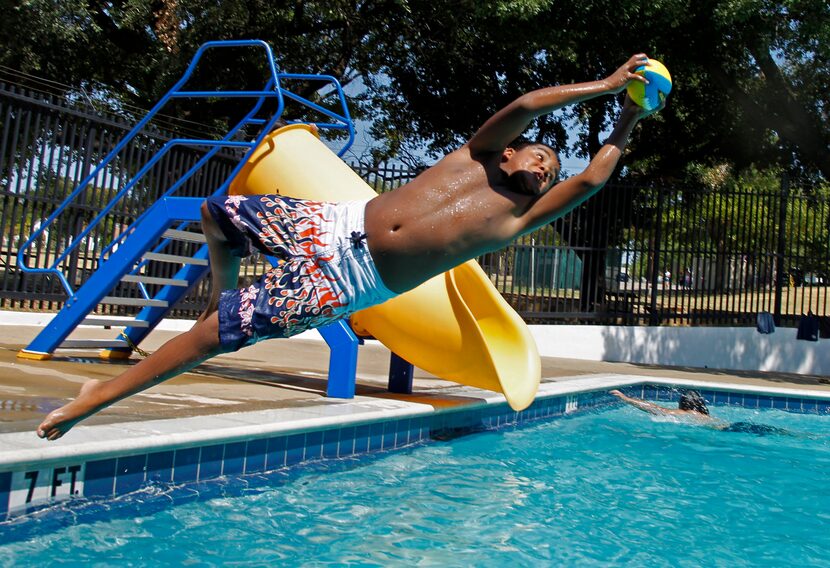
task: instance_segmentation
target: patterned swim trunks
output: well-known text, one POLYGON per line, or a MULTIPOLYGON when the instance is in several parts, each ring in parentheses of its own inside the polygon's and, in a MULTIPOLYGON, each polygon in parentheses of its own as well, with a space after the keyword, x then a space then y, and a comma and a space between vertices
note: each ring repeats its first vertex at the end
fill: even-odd
POLYGON ((243 257, 258 251, 278 259, 278 264, 266 272, 253 285, 236 290, 222 290, 219 303, 219 336, 223 349, 231 351, 267 338, 287 337, 348 317, 351 313, 383 302, 397 294, 384 287, 367 247, 364 229, 365 200, 335 204, 297 199, 274 195, 212 197, 207 199, 208 209, 229 241, 233 254, 243 257))

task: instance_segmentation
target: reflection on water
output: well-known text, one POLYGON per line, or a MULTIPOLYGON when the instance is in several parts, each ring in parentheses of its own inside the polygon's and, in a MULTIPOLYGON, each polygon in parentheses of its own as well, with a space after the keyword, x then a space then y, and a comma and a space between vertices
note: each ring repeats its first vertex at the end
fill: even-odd
POLYGON ((655 421, 631 407, 621 407, 493 432, 483 432, 364 458, 350 458, 264 474, 179 486, 146 487, 133 494, 105 502, 81 500, 63 503, 39 514, 0 525, 0 566, 54 565, 56 557, 87 565, 126 563, 132 565, 297 565, 574 566, 641 565, 669 566, 826 565, 826 550, 830 549, 830 494, 827 490, 827 473, 830 469, 830 421, 827 416, 718 406, 712 412, 727 423, 766 424, 812 437, 732 433, 668 421, 655 421))

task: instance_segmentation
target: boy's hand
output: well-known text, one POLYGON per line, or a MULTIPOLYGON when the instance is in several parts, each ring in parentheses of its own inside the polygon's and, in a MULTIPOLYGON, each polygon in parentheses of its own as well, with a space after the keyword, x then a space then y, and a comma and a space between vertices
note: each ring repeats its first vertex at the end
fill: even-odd
POLYGON ((661 110, 665 107, 666 103, 665 99, 662 100, 659 106, 651 110, 646 110, 631 99, 629 95, 626 95, 623 105, 623 112, 635 115, 638 120, 645 118, 661 110))
POLYGON ((604 80, 607 87, 608 92, 615 94, 620 92, 626 88, 630 81, 639 81, 646 84, 649 82, 641 75, 634 73, 637 68, 647 63, 648 59, 644 52, 633 56, 615 72, 604 80))

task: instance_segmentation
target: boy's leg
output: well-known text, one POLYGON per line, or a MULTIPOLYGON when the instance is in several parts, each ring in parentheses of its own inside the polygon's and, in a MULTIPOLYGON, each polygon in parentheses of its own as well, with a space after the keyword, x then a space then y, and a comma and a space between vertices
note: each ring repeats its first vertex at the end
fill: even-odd
POLYGON ((173 338, 156 351, 114 379, 104 382, 93 380, 84 384, 78 397, 73 401, 49 414, 37 429, 38 436, 52 440, 59 438, 78 422, 121 399, 160 383, 199 364, 203 361, 222 352, 219 341, 218 300, 222 290, 236 288, 241 259, 231 253, 226 237, 203 203, 202 210, 202 226, 208 244, 211 267, 211 296, 206 310, 189 331, 173 338))
POLYGON ((241 261, 239 257, 231 253, 227 239, 223 232, 209 211, 206 202, 201 206, 202 228, 208 247, 211 272, 210 295, 208 304, 204 313, 196 321, 202 321, 217 310, 219 298, 222 290, 237 288, 241 261))
POLYGON ((84 384, 78 397, 66 405, 50 413, 37 429, 37 436, 51 440, 59 438, 78 422, 114 403, 124 398, 160 383, 169 378, 188 370, 209 358, 223 352, 219 342, 218 325, 218 313, 214 312, 198 322, 188 331, 171 339, 159 349, 114 379, 104 382, 92 380, 84 384))

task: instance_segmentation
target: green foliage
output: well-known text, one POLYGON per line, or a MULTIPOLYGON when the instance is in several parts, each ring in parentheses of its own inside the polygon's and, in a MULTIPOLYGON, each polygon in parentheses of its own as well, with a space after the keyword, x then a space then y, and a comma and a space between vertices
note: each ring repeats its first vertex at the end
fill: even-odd
POLYGON ((777 219, 780 203, 781 172, 773 170, 759 171, 755 167, 735 175, 728 166, 721 165, 712 168, 700 169, 702 178, 709 181, 702 189, 685 191, 677 194, 678 203, 672 203, 665 213, 663 223, 677 248, 693 248, 713 254, 727 254, 774 253, 776 232, 770 230, 769 220, 777 219), (691 215, 693 222, 687 220, 691 215))
MULTIPOLYGON (((261 39, 273 46, 278 63, 287 71, 333 74, 346 84, 363 74, 374 74, 373 54, 378 50, 369 30, 380 29, 401 6, 398 2, 350 2, 346 1, 268 2, 261 0, 128 0, 79 2, 59 0, 30 0, 7 7, 8 18, 0 19, 0 40, 6 48, 0 55, 0 64, 70 85, 108 103, 112 109, 128 114, 131 106, 150 108, 181 76, 198 47, 208 40, 233 39, 261 39)), ((207 53, 189 86, 207 89, 263 86, 269 75, 261 49, 242 49, 207 53)), ((216 104, 205 102, 185 105, 174 103, 164 110, 167 114, 209 125, 221 125, 236 119, 246 103, 238 100, 216 104)), ((319 86, 299 85, 300 94, 310 97, 319 86)))
MULTIPOLYGON (((643 51, 666 62, 676 83, 668 108, 642 126, 628 157, 628 175, 682 179, 689 174, 688 164, 798 168, 830 178, 830 130, 827 113, 830 103, 830 7, 825 0, 655 0, 647 4, 630 0, 514 0, 433 2, 425 0, 312 0, 297 2, 254 0, 90 0, 3 0, 0 64, 82 88, 122 110, 131 105, 148 108, 181 74, 198 46, 207 40, 261 38, 273 46, 281 66, 290 71, 331 73, 346 83, 360 78, 369 89, 356 98, 356 115, 371 119, 373 135, 384 143, 375 156, 416 155, 423 148, 436 157, 466 140, 488 116, 520 94, 541 86, 598 79, 608 75, 634 52, 643 51)), ((603 133, 614 121, 619 102, 607 97, 538 120, 530 134, 558 146, 565 155, 591 156, 601 145, 603 133), (569 144, 566 126, 575 126, 577 135, 569 144)), ((261 56, 252 49, 207 56, 193 81, 205 87, 261 84, 266 76, 261 56)), ((222 124, 240 112, 234 103, 202 103, 185 107, 173 104, 167 113, 202 123, 222 124)), ((305 95, 312 95, 316 87, 305 85, 305 95)))
MULTIPOLYGON (((735 172, 730 166, 722 164, 711 167, 697 165, 689 169, 702 183, 683 190, 662 190, 663 204, 660 225, 663 243, 660 258, 655 260, 658 267, 670 267, 676 273, 687 265, 701 263, 708 266, 714 278, 710 284, 718 288, 726 287, 729 273, 734 277, 741 262, 749 273, 772 270, 779 252, 790 261, 784 269, 826 275, 826 259, 830 257, 830 204, 826 185, 811 187, 782 183, 782 171, 775 169, 762 170, 754 167, 735 172), (779 222, 783 214, 784 226, 779 222)), ((657 200, 657 189, 639 196, 644 203, 657 200)), ((654 228, 644 228, 639 237, 646 240, 653 238, 654 228)), ((646 270, 646 259, 639 259, 634 272, 646 270)))
MULTIPOLYGON (((390 136, 392 146, 421 143, 438 155, 468 138, 487 116, 519 94, 544 85, 593 80, 607 76, 631 54, 641 50, 664 61, 673 73, 675 85, 668 109, 642 126, 627 161, 631 175, 682 179, 689 161, 711 164, 727 161, 742 169, 753 164, 803 168, 830 177, 827 148, 830 137, 827 116, 830 71, 827 42, 830 8, 824 0, 777 2, 762 0, 709 0, 698 2, 659 0, 645 7, 641 2, 596 0, 589 2, 565 1, 535 4, 536 11, 513 9, 463 9, 458 4, 437 24, 425 3, 410 2, 411 11, 398 27, 404 45, 386 53, 384 82, 375 84, 373 105, 383 110, 382 119, 376 122, 378 137, 390 136)), ((561 122, 540 118, 534 135, 583 158, 594 154, 617 112, 616 102, 608 98, 567 110, 556 118, 577 124, 579 134, 571 147, 566 147, 561 122)))

